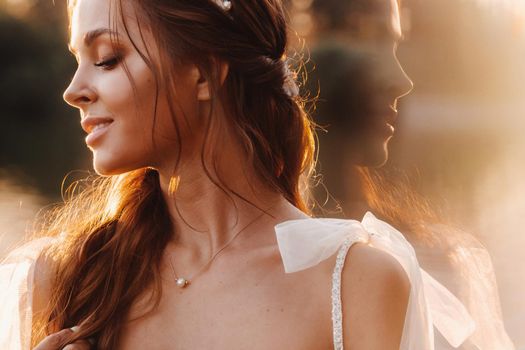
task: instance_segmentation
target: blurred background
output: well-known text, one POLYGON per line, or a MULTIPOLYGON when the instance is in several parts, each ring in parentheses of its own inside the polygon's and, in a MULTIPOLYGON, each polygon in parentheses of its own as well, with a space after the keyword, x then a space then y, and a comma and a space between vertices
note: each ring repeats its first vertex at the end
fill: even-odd
MULTIPOLYGON (((400 101, 400 112, 396 134, 391 142, 389 166, 417 173, 417 189, 440 208, 443 217, 452 224, 474 235, 486 246, 492 257, 500 292, 503 316, 507 330, 517 349, 525 349, 525 260, 523 254, 525 247, 525 0, 403 0, 401 4, 401 19, 405 40, 398 48, 399 60, 416 86, 411 94, 400 101)), ((333 19, 341 15, 341 0, 289 0, 298 49, 307 48, 308 52, 319 52, 328 40, 339 37, 344 38, 348 33, 328 32, 326 15, 333 19)), ((307 65, 307 71, 315 70, 316 61, 307 65)))
MULTIPOLYGON (((402 99, 396 137, 392 140, 390 164, 402 169, 418 169, 418 188, 424 196, 439 204, 445 216, 456 225, 476 236, 488 249, 492 257, 498 281, 504 319, 508 332, 518 349, 525 349, 525 258, 525 19, 525 0, 403 0, 401 15, 406 41, 399 47, 398 56, 415 85, 414 93, 402 99)), ((60 200, 61 185, 67 174, 91 169, 91 156, 84 144, 78 113, 64 104, 61 95, 74 71, 76 62, 67 50, 67 25, 64 1, 38 0, 0 0, 0 119, 3 130, 0 140, 0 258, 30 230, 35 215, 47 205, 60 200)), ((326 0, 313 7, 313 0, 287 0, 293 28, 297 35, 292 37, 296 50, 314 50, 326 37, 323 26, 323 15, 337 12, 338 0, 326 0)))
POLYGON ((73 169, 90 169, 89 153, 84 144, 82 131, 79 127, 79 114, 64 103, 61 96, 75 69, 76 61, 67 51, 67 26, 65 1, 61 1, 19 0, 0 0, 0 88, 0 118, 3 130, 0 140, 0 257, 11 246, 21 239, 30 228, 35 214, 47 204, 60 200, 60 186, 65 175, 73 169))

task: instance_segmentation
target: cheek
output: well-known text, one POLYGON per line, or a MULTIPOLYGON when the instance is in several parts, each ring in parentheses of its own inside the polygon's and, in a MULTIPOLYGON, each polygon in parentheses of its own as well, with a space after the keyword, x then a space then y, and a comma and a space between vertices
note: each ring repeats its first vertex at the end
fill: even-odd
POLYGON ((151 132, 153 125, 153 116, 155 104, 155 86, 152 74, 144 63, 140 64, 132 62, 127 65, 132 82, 123 68, 110 72, 106 75, 105 80, 100 86, 99 96, 104 99, 103 103, 116 120, 123 125, 127 131, 134 129, 151 132))
POLYGON ((114 120, 114 126, 111 130, 111 136, 104 145, 96 149, 94 153, 94 162, 95 170, 100 174, 109 175, 151 165, 156 161, 152 136, 154 121, 155 84, 151 73, 145 64, 128 64, 129 72, 133 80, 131 81, 123 68, 118 68, 104 73, 98 82, 99 103, 114 120))
POLYGON ((174 78, 174 86, 172 90, 172 96, 168 97, 164 88, 159 93, 159 97, 157 106, 155 126, 155 135, 160 141, 164 140, 169 143, 177 139, 189 147, 200 133, 202 128, 203 120, 200 115, 199 104, 196 97, 196 90, 185 76, 178 76, 174 78), (167 99, 170 99, 170 104, 167 99))
POLYGON ((109 75, 101 85, 103 86, 99 89, 99 95, 104 98, 104 103, 109 110, 109 112, 119 117, 123 110, 130 109, 134 100, 133 92, 133 88, 124 71, 119 70, 118 72, 115 72, 109 75))

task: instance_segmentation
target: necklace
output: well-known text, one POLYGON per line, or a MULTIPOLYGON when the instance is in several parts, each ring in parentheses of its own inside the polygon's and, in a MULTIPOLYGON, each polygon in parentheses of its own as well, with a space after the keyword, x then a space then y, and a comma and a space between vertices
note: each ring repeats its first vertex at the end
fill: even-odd
POLYGON ((192 279, 193 280, 206 269, 207 269, 218 255, 224 250, 243 232, 250 226, 260 219, 263 215, 267 213, 267 211, 263 211, 262 213, 243 227, 228 241, 215 253, 211 257, 199 270, 191 276, 187 278, 177 275, 170 256, 169 261, 173 273, 175 278, 176 285, 180 288, 184 288, 191 284, 192 279))

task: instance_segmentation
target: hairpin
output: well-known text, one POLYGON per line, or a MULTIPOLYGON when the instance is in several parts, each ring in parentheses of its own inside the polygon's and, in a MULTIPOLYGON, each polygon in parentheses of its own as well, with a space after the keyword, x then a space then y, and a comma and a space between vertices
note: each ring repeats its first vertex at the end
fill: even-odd
POLYGON ((214 0, 218 6, 222 8, 224 11, 228 12, 232 8, 232 4, 231 0, 214 0))

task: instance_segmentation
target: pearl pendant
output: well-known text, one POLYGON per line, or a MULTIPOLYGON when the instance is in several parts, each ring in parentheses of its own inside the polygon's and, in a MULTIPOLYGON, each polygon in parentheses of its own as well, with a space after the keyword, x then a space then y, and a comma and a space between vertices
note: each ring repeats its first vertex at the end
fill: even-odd
POLYGON ((189 281, 184 278, 181 277, 176 279, 176 285, 181 288, 185 288, 189 283, 189 281))

